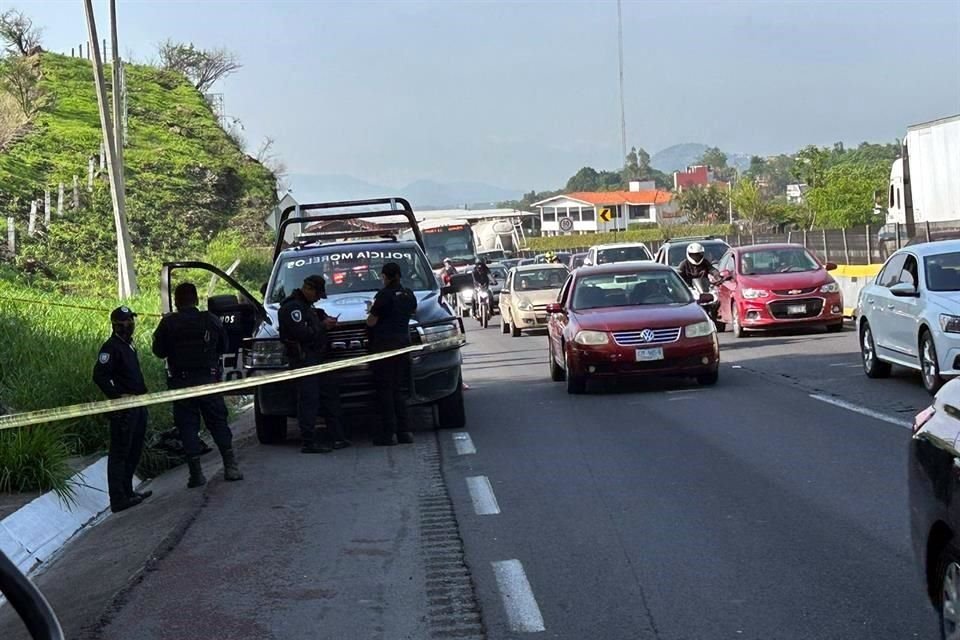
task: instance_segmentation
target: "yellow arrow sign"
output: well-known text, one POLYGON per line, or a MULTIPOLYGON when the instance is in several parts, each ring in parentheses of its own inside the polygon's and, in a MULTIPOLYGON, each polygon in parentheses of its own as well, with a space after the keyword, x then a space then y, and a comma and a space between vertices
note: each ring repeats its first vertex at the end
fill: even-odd
POLYGON ((602 208, 599 213, 600 219, 605 222, 610 222, 613 217, 613 211, 609 208, 602 208))

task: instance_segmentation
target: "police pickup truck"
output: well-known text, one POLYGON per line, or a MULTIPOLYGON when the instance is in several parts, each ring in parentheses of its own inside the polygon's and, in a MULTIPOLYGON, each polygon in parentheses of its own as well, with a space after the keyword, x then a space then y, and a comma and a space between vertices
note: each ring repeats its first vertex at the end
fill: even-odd
MULTIPOLYGON (((166 263, 161 274, 164 312, 169 311, 172 273, 175 269, 205 269, 237 290, 238 295, 214 296, 208 299, 208 310, 221 317, 230 338, 230 351, 223 360, 226 378, 261 375, 288 368, 284 345, 279 341, 277 315, 280 304, 308 275, 319 274, 325 277, 327 298, 315 304, 339 320, 337 326, 328 333, 328 361, 368 354, 366 325, 367 305, 381 286, 380 271, 385 262, 395 262, 401 266, 403 285, 415 292, 419 305, 409 327, 413 344, 443 343, 441 347, 412 354, 409 397, 410 405, 434 405, 437 409, 437 424, 442 428, 459 428, 465 424, 460 346, 465 342, 462 320, 454 315, 443 300, 443 291, 424 253, 422 238, 410 204, 399 197, 370 200, 300 205, 296 217, 294 207, 283 212, 278 227, 272 274, 264 287, 262 303, 229 276, 213 266, 195 262, 166 263), (359 230, 353 223, 360 219, 403 218, 413 231, 414 240, 402 241, 382 230, 359 230), (285 230, 295 224, 302 230, 289 246, 284 246, 285 230), (309 225, 323 228, 318 232, 303 232, 309 225)), ((257 439, 267 445, 285 440, 288 418, 297 416, 295 384, 291 380, 256 388, 254 405, 257 439)), ((369 365, 359 365, 338 371, 342 404, 346 413, 376 415, 375 391, 369 365)))

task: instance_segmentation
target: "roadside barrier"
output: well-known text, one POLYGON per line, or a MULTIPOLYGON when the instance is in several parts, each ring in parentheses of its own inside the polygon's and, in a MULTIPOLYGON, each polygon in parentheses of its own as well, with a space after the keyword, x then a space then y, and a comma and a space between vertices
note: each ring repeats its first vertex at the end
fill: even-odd
POLYGON ((253 376, 231 381, 211 383, 187 388, 155 392, 137 396, 130 396, 112 400, 106 400, 0 416, 0 430, 5 430, 40 424, 67 420, 165 403, 219 393, 224 393, 281 382, 369 363, 408 353, 429 352, 465 345, 466 339, 462 336, 385 352, 356 357, 294 370, 281 371, 260 376, 253 376))
POLYGON ((872 265, 839 265, 837 269, 830 272, 840 287, 844 303, 843 316, 848 317, 854 317, 860 292, 865 286, 875 278, 882 268, 882 263, 872 265))

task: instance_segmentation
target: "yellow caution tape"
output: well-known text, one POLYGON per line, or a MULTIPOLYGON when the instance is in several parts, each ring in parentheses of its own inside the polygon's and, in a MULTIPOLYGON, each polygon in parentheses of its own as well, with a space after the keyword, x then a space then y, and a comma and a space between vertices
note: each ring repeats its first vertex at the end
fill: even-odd
POLYGON ((423 345, 416 345, 391 351, 366 355, 297 369, 223 382, 219 382, 116 399, 106 400, 0 416, 0 430, 60 421, 165 403, 219 393, 224 393, 251 388, 347 368, 409 353, 440 350, 463 345, 466 341, 462 337, 447 339, 423 345))

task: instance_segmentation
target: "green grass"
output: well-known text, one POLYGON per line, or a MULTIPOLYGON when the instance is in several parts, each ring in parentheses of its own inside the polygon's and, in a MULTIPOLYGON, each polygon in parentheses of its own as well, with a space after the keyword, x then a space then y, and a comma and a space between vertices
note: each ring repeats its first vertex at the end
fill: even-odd
POLYGON ((72 479, 73 471, 67 462, 70 455, 61 427, 39 426, 7 431, 0 433, 0 492, 54 491, 67 505, 72 504, 75 494, 75 488, 72 479))

